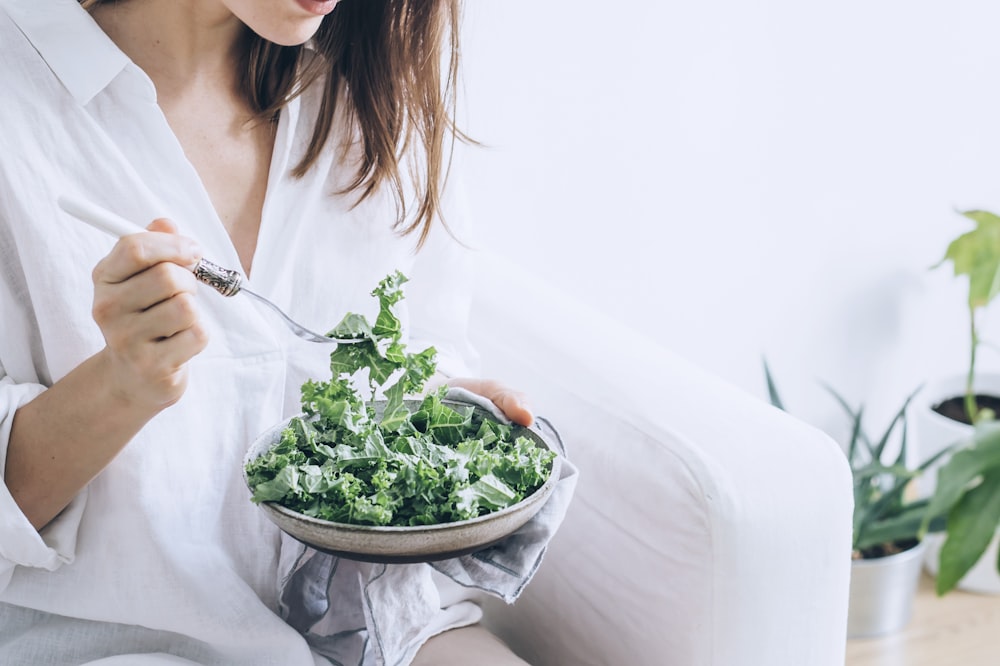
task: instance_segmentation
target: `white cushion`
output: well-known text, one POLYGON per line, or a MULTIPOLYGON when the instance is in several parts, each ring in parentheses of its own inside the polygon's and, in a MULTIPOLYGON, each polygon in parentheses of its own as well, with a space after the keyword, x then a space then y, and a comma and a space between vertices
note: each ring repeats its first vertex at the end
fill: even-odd
POLYGON ((538 413, 549 418, 561 433, 580 472, 576 498, 535 579, 514 607, 487 602, 487 622, 533 664, 735 666, 843 666, 850 555, 852 494, 850 474, 840 448, 823 433, 700 370, 630 330, 626 324, 605 318, 494 256, 483 254, 477 262, 481 275, 470 331, 482 359, 482 373, 527 390, 538 413))

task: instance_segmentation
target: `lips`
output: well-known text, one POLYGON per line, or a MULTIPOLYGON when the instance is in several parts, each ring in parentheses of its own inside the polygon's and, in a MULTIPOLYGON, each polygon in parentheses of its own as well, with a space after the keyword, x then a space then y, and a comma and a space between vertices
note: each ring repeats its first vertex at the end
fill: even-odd
POLYGON ((296 0, 297 3, 304 9, 312 14, 324 16, 332 12, 340 0, 296 0))

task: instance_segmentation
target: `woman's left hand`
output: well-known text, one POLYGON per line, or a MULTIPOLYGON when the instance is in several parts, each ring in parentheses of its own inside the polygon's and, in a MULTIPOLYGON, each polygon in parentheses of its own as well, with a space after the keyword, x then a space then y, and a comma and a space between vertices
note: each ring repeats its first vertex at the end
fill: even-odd
POLYGON ((531 425, 534 419, 533 414, 524 393, 513 389, 495 380, 471 378, 449 378, 444 384, 454 387, 460 387, 490 400, 512 421, 520 425, 527 426, 531 425))

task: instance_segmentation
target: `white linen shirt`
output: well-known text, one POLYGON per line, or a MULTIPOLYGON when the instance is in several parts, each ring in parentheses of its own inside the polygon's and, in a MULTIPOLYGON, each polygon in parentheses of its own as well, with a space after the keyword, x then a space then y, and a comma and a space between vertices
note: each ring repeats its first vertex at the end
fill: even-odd
MULTIPOLYGON (((190 364, 189 387, 180 402, 156 416, 56 519, 38 533, 28 522, 5 487, 0 485, 0 664, 101 663, 314 664, 314 657, 303 638, 277 615, 282 536, 251 502, 240 473, 244 453, 254 436, 298 410, 299 388, 306 378, 328 379, 328 347, 298 340, 273 314, 245 296, 225 298, 205 286, 196 297, 211 342, 190 364)), ((111 250, 114 240, 62 213, 55 200, 62 192, 77 194, 141 224, 166 216, 200 244, 207 259, 238 269, 240 260, 199 178, 161 112, 152 81, 113 44, 75 0, 0 0, 0 466, 3 470, 13 414, 18 409, 105 345, 91 314, 93 266, 111 250)), ((446 374, 467 373, 463 324, 472 286, 464 278, 469 255, 438 226, 423 250, 415 254, 415 236, 401 237, 391 229, 397 212, 389 195, 377 195, 354 207, 352 198, 332 194, 350 173, 329 149, 302 179, 290 175, 308 140, 316 100, 306 94, 281 113, 250 284, 310 329, 327 331, 348 311, 373 315, 378 307, 370 293, 380 279, 397 268, 410 277, 403 315, 413 350, 434 343, 446 374)), ((474 623, 479 609, 463 601, 437 627, 474 623)), ((447 220, 462 235, 457 214, 447 220)))

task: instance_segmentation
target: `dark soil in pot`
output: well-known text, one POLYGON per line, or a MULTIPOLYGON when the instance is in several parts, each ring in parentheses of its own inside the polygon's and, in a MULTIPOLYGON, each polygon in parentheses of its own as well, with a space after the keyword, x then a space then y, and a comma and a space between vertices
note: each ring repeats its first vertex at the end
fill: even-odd
MULTIPOLYGON (((946 400, 932 407, 933 411, 945 417, 964 424, 970 425, 971 421, 969 418, 964 405, 964 396, 957 396, 946 400)), ((995 414, 1000 414, 1000 397, 989 395, 984 395, 976 394, 975 398, 978 409, 991 409, 995 414)))
POLYGON ((851 559, 860 559, 867 560, 885 557, 903 552, 916 546, 920 542, 916 539, 907 539, 907 540, 874 546, 861 551, 855 551, 851 559))

